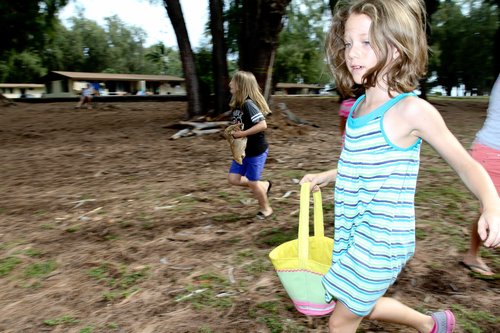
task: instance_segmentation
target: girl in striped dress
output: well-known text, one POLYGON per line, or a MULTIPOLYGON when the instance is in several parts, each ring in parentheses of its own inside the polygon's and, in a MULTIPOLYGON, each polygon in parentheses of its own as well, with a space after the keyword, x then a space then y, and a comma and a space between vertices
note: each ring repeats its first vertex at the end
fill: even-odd
POLYGON ((447 128, 438 111, 426 101, 419 98, 412 92, 425 72, 427 63, 427 49, 425 27, 425 8, 422 0, 356 0, 340 3, 335 12, 328 42, 329 59, 338 87, 344 95, 353 94, 350 90, 354 83, 363 85, 366 93, 357 99, 348 116, 344 146, 338 161, 338 168, 321 173, 305 175, 301 182, 310 182, 313 190, 335 180, 335 225, 334 246, 331 268, 323 278, 327 301, 337 302, 329 321, 329 332, 354 333, 363 318, 386 321, 412 327, 422 333, 452 333, 455 325, 454 314, 448 310, 425 315, 391 298, 383 297, 415 250, 415 224, 414 201, 422 140, 426 141, 454 168, 466 185, 479 200, 483 209, 478 228, 479 234, 488 247, 500 247, 500 199, 493 184, 485 171, 467 152, 447 128))

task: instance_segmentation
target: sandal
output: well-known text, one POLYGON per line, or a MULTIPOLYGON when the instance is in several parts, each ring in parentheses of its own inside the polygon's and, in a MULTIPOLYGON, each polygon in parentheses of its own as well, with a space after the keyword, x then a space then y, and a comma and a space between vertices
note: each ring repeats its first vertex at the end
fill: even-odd
POLYGON ((272 182, 269 180, 266 181, 269 183, 268 188, 266 194, 268 195, 269 194, 272 187, 272 182))
POLYGON ((473 264, 469 264, 463 261, 460 261, 460 264, 472 272, 473 272, 482 276, 491 277, 495 275, 495 273, 489 269, 489 267, 485 265, 473 264))
POLYGON ((455 317, 453 313, 449 310, 444 311, 432 313, 431 315, 435 323, 431 333, 452 333, 454 329, 455 325, 455 317))
POLYGON ((256 218, 260 220, 264 220, 268 218, 272 215, 272 213, 268 215, 265 215, 263 212, 259 211, 256 216, 256 218))

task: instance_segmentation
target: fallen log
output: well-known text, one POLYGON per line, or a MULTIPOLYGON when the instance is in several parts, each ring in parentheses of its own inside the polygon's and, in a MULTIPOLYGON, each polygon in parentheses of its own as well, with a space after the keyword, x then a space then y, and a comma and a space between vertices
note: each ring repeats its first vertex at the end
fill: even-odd
POLYGON ((202 122, 182 121, 180 121, 179 124, 193 127, 199 130, 207 129, 211 128, 224 127, 228 126, 231 123, 228 121, 222 121, 202 122))
POLYGON ((171 140, 175 140, 184 137, 192 136, 196 135, 196 136, 208 134, 213 134, 221 131, 232 122, 226 121, 219 121, 203 122, 185 121, 181 121, 177 124, 183 126, 189 126, 180 130, 170 137, 171 140))
POLYGON ((319 127, 319 126, 308 121, 304 120, 300 118, 287 108, 286 104, 284 103, 278 103, 278 107, 280 111, 284 114, 286 118, 293 122, 297 124, 301 124, 308 125, 315 127, 319 127))

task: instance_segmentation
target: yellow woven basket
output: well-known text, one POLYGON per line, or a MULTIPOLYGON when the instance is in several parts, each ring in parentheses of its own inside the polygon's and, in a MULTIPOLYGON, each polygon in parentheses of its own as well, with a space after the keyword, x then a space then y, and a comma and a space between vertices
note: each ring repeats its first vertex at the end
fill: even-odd
POLYGON ((301 186, 298 239, 286 242, 273 249, 269 255, 271 261, 283 286, 299 312, 309 316, 323 316, 331 312, 335 306, 335 302, 325 303, 325 291, 321 282, 322 276, 330 269, 333 246, 333 239, 324 236, 324 229, 321 191, 314 192, 314 236, 309 236, 310 183, 306 183, 301 186))

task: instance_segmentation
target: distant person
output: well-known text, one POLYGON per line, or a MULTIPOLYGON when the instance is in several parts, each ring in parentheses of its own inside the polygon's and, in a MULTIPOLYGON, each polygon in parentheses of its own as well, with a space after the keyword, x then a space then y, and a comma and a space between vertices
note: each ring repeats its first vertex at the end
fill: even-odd
MULTIPOLYGON (((498 194, 500 195, 500 75, 499 75, 491 91, 487 113, 487 116, 482 128, 477 132, 476 137, 471 149, 471 156, 485 168, 492 180, 496 188, 498 194)), ((484 262, 481 258, 479 252, 481 240, 477 232, 478 228, 478 221, 476 220, 472 225, 469 249, 463 259, 462 264, 472 271, 487 276, 491 276, 495 274, 484 262)), ((480 212, 482 211, 482 206, 480 212)))
POLYGON ((354 96, 350 96, 344 97, 341 93, 340 96, 339 119, 339 128, 341 133, 342 139, 342 144, 344 141, 345 130, 347 119, 352 107, 356 101, 362 94, 362 88, 357 85, 353 86, 353 91, 355 92, 354 96))
POLYGON ((492 182, 485 169, 471 157, 449 130, 436 108, 413 93, 427 66, 428 49, 425 28, 425 4, 423 0, 354 0, 346 2, 338 2, 329 34, 327 53, 339 90, 348 95, 354 83, 361 84, 366 92, 355 103, 347 121, 344 147, 338 160, 338 168, 305 175, 299 183, 310 182, 313 191, 335 181, 334 204, 334 245, 330 269, 322 278, 326 302, 337 301, 329 321, 329 331, 336 333, 354 333, 363 319, 383 321, 410 327, 421 333, 453 333, 456 321, 452 311, 436 309, 432 314, 424 314, 405 305, 398 300, 384 295, 415 253, 415 195, 420 163, 420 151, 423 140, 430 144, 456 171, 469 189, 479 200, 484 209, 477 230, 487 247, 500 247, 500 199, 492 182))
POLYGON ((237 71, 234 75, 229 85, 232 96, 230 104, 234 124, 243 123, 243 130, 237 131, 232 134, 235 139, 240 138, 247 137, 247 141, 244 158, 241 165, 233 160, 229 171, 228 180, 231 185, 241 186, 250 188, 259 205, 259 210, 256 216, 259 219, 265 219, 272 215, 273 211, 270 205, 268 195, 272 185, 271 181, 260 181, 261 177, 267 158, 269 145, 266 140, 264 131, 268 128, 265 117, 270 111, 269 107, 261 92, 255 77, 251 72, 241 71, 237 71))
POLYGON ((93 96, 100 96, 100 88, 101 88, 99 83, 97 82, 95 82, 91 84, 93 87, 94 91, 93 96))
POLYGON ((81 94, 80 99, 75 108, 79 109, 80 108, 84 105, 86 104, 88 109, 92 109, 92 100, 95 93, 95 90, 91 83, 87 83, 86 87, 82 90, 81 94))

